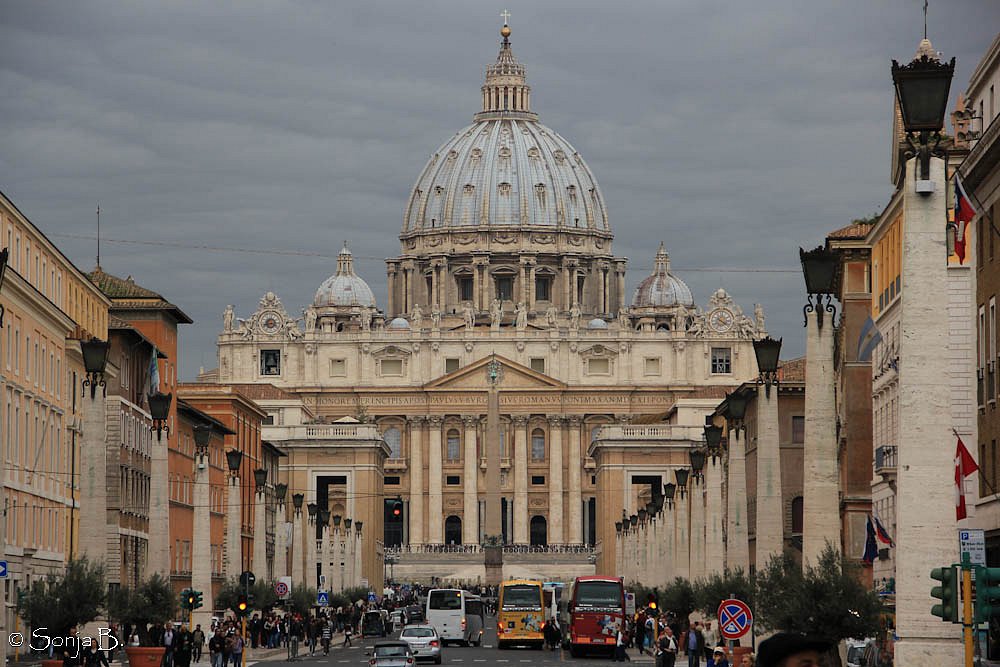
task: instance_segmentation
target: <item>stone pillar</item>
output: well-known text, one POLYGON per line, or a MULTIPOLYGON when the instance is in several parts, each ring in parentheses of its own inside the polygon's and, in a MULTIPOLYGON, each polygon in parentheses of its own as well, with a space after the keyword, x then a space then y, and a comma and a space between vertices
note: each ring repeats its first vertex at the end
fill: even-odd
POLYGON ((705 516, 705 532, 706 536, 705 547, 704 571, 707 576, 724 571, 724 550, 722 520, 723 515, 722 498, 722 461, 710 456, 706 458, 705 471, 705 485, 706 493, 705 516))
POLYGON ((266 556, 267 550, 266 521, 266 503, 267 489, 266 485, 255 491, 253 550, 253 558, 251 569, 257 577, 264 581, 269 581, 266 556))
POLYGON ((349 526, 345 525, 343 537, 341 540, 341 546, 340 557, 337 564, 345 574, 343 576, 345 589, 356 586, 356 575, 354 567, 354 558, 355 544, 353 539, 353 531, 349 526))
POLYGON ((428 296, 427 310, 430 311, 439 304, 438 297, 439 287, 440 283, 439 278, 439 264, 437 260, 433 260, 431 263, 431 292, 428 296))
POLYGON ((387 266, 387 301, 386 312, 390 318, 395 314, 395 296, 397 268, 395 263, 389 263, 387 266))
POLYGON ((486 310, 489 308, 492 301, 491 288, 490 290, 491 283, 489 271, 489 259, 484 257, 481 269, 483 274, 481 282, 481 289, 482 291, 480 297, 481 303, 480 310, 486 310))
POLYGON ((528 297, 526 306, 529 311, 534 309, 537 297, 536 290, 536 261, 532 258, 529 263, 528 288, 528 297))
POLYGON ((363 548, 362 533, 357 530, 357 527, 355 527, 352 539, 354 543, 354 570, 358 578, 358 585, 360 585, 360 580, 363 576, 363 567, 362 556, 363 548))
POLYGON ((527 449, 527 428, 528 418, 523 415, 513 416, 513 422, 515 429, 515 442, 513 466, 514 470, 514 489, 515 493, 513 509, 514 519, 514 544, 528 544, 530 540, 528 528, 527 465, 528 454, 527 449))
POLYGON ((479 258, 474 258, 473 263, 473 303, 472 303, 474 310, 479 311, 483 310, 483 307, 481 299, 481 277, 482 269, 479 258))
POLYGON ((286 515, 286 510, 285 503, 279 500, 276 508, 275 531, 275 538, 273 569, 272 577, 276 580, 289 574, 288 567, 288 554, 289 550, 286 515))
POLYGON ((410 485, 410 493, 408 514, 409 528, 409 543, 418 545, 423 543, 425 538, 424 523, 423 453, 423 425, 427 418, 420 416, 409 417, 409 445, 410 465, 409 469, 410 485))
POLYGON ((563 486, 563 459, 562 426, 564 421, 561 417, 549 416, 549 501, 548 538, 549 544, 556 544, 560 545, 565 543, 564 531, 563 486))
POLYGON ((569 492, 566 498, 569 504, 568 519, 568 540, 570 544, 578 545, 583 543, 582 500, 582 469, 584 463, 581 444, 583 435, 583 427, 581 418, 577 416, 572 416, 567 419, 569 424, 568 473, 569 492))
POLYGON ((428 524, 427 528, 428 542, 432 544, 443 544, 443 519, 442 472, 442 419, 438 416, 432 416, 429 420, 430 425, 429 436, 428 467, 428 524))
POLYGON ((463 544, 468 545, 479 544, 479 524, 478 509, 479 505, 478 490, 478 482, 479 460, 477 442, 477 434, 478 416, 467 415, 462 417, 465 426, 464 443, 463 504, 462 538, 463 544))
POLYGON ((757 413, 757 454, 756 539, 755 562, 758 570, 763 569, 772 557, 783 554, 783 523, 784 511, 782 499, 778 414, 778 386, 771 387, 769 394, 762 384, 758 389, 756 401, 757 413))
POLYGON ((626 271, 624 263, 620 263, 616 271, 616 288, 617 300, 616 307, 618 308, 627 307, 628 303, 626 300, 625 291, 625 281, 626 271))
POLYGON ((310 582, 306 579, 304 567, 304 551, 308 551, 304 548, 303 535, 304 512, 300 508, 294 510, 293 521, 293 532, 291 553, 292 559, 292 575, 293 587, 311 587, 310 582))
POLYGON ((441 258, 437 264, 437 275, 438 273, 437 284, 438 289, 436 293, 437 305, 441 310, 449 302, 448 297, 448 289, 450 284, 448 268, 448 262, 447 258, 441 258))
MULTIPOLYGON (((690 580, 691 547, 690 532, 690 499, 686 490, 683 494, 679 486, 675 496, 674 516, 675 520, 675 550, 674 555, 675 575, 690 580)), ((693 488, 693 481, 689 478, 688 485, 693 488)))
POLYGON ((242 557, 241 526, 242 517, 240 477, 230 476, 225 520, 226 524, 225 571, 226 579, 238 578, 243 569, 242 557))
POLYGON ((79 395, 83 405, 83 428, 80 446, 80 507, 87 510, 79 512, 79 534, 78 538, 79 554, 87 556, 91 561, 107 566, 108 524, 107 436, 106 407, 107 402, 100 388, 93 400, 89 394, 89 388, 85 387, 79 395))
POLYGON ((662 576, 669 581, 673 579, 675 575, 676 559, 676 547, 677 543, 676 536, 677 513, 678 509, 675 501, 664 501, 671 503, 665 506, 664 519, 662 555, 663 559, 663 571, 662 576))
POLYGON ((168 455, 169 437, 165 433, 162 440, 154 436, 150 440, 151 459, 150 464, 149 505, 149 527, 163 527, 163 529, 151 529, 148 534, 148 555, 146 576, 159 573, 168 578, 170 571, 170 558, 169 513, 169 478, 168 455))
POLYGON ((212 612, 215 608, 212 593, 212 551, 210 527, 210 516, 211 506, 208 461, 208 454, 197 454, 195 461, 195 474, 193 499, 194 511, 192 534, 192 575, 191 584, 194 589, 203 593, 203 607, 193 612, 193 623, 201 624, 203 629, 210 627, 212 612))
POLYGON ((749 574, 749 541, 747 519, 747 486, 745 452, 745 437, 741 440, 736 437, 740 431, 730 428, 728 435, 728 475, 726 480, 727 488, 727 517, 725 567, 731 570, 740 568, 749 574))
POLYGON ((693 581, 703 576, 704 564, 704 521, 705 517, 704 504, 704 482, 695 481, 693 474, 689 479, 689 491, 688 498, 690 510, 689 537, 690 549, 689 579, 693 581))
MULTIPOLYGON (((329 591, 338 592, 342 589, 331 571, 331 541, 332 537, 330 524, 321 525, 320 552, 320 565, 319 572, 321 581, 326 581, 324 588, 329 591)), ((339 567, 337 571, 339 574, 339 567)))
POLYGON ((820 312, 807 313, 807 340, 804 451, 803 506, 803 563, 814 564, 829 541, 836 549, 841 550, 838 448, 836 437, 836 423, 834 385, 834 326, 832 314, 820 312), (817 322, 820 314, 825 315, 822 328, 817 322))
POLYGON ((311 518, 307 520, 305 533, 307 533, 305 542, 306 546, 307 557, 305 565, 305 577, 307 586, 319 589, 329 590, 328 587, 320 586, 318 579, 317 564, 320 560, 320 556, 317 549, 318 543, 316 535, 317 531, 316 524, 317 518, 311 518))
POLYGON ((922 667, 926 665, 960 665, 962 660, 961 627, 943 622, 929 613, 930 569, 959 561, 956 537, 954 470, 955 439, 951 404, 954 360, 949 351, 949 294, 942 221, 946 220, 946 180, 944 160, 930 158, 930 176, 936 190, 928 195, 915 194, 915 179, 920 169, 916 158, 907 162, 903 193, 902 284, 899 309, 899 357, 898 380, 899 421, 896 512, 896 632, 899 638, 895 645, 895 664, 922 667))
POLYGON ((527 265, 528 259, 522 256, 520 259, 518 291, 517 289, 514 300, 515 304, 520 301, 526 303, 528 299, 527 265))

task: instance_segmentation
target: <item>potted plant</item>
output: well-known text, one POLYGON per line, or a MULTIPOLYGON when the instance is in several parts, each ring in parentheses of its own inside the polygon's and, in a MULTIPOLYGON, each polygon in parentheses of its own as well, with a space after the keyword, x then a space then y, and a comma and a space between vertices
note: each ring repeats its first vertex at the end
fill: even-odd
POLYGON ((160 631, 165 623, 173 619, 177 610, 177 602, 172 588, 168 580, 157 573, 134 588, 122 588, 109 595, 108 606, 109 615, 129 627, 138 638, 139 646, 126 645, 126 652, 131 667, 160 667, 165 650, 160 641, 162 635, 160 631))
MULTIPOLYGON (((64 573, 48 575, 45 579, 33 582, 29 590, 19 597, 17 605, 18 613, 32 630, 51 638, 66 638, 78 626, 94 621, 100 614, 105 602, 105 584, 103 567, 84 558, 69 562, 64 573)), ((63 645, 57 646, 53 643, 53 660, 43 660, 44 667, 54 667, 62 664, 62 654, 67 648, 63 645)), ((48 652, 49 642, 34 645, 33 650, 48 652)))

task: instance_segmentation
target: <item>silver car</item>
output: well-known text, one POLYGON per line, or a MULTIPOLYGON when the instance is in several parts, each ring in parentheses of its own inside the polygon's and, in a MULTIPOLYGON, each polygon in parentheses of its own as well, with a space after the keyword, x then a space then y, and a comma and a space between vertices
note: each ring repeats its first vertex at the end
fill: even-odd
POLYGON ((410 648, 405 642, 397 641, 388 641, 384 642, 377 642, 369 654, 370 658, 368 662, 370 667, 413 667, 415 662, 415 658, 410 648))
POLYGON ((400 640, 407 643, 410 647, 415 658, 420 659, 433 660, 435 664, 442 664, 442 642, 437 632, 432 626, 425 624, 412 624, 404 627, 400 635, 400 640))

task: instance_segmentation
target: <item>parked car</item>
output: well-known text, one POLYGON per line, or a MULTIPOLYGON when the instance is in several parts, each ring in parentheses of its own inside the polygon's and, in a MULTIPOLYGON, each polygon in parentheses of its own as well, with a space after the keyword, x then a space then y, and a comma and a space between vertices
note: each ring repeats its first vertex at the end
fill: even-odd
POLYGON ((376 643, 371 651, 367 655, 370 657, 369 662, 369 667, 411 667, 415 664, 415 659, 407 643, 400 641, 385 641, 376 643))
POLYGON ((442 642, 437 632, 432 626, 425 624, 412 624, 404 627, 400 635, 400 640, 407 643, 410 647, 415 658, 431 660, 436 664, 442 664, 442 642))
POLYGON ((422 605, 411 605, 406 608, 408 623, 417 623, 426 621, 422 605))

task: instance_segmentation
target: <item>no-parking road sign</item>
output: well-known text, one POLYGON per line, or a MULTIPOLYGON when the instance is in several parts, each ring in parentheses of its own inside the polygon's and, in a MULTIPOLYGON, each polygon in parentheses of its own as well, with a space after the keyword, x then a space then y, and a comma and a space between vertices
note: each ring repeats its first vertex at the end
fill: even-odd
POLYGON ((726 639, 732 640, 740 638, 750 631, 753 623, 753 616, 749 607, 742 601, 735 599, 722 600, 718 610, 719 633, 726 639))

